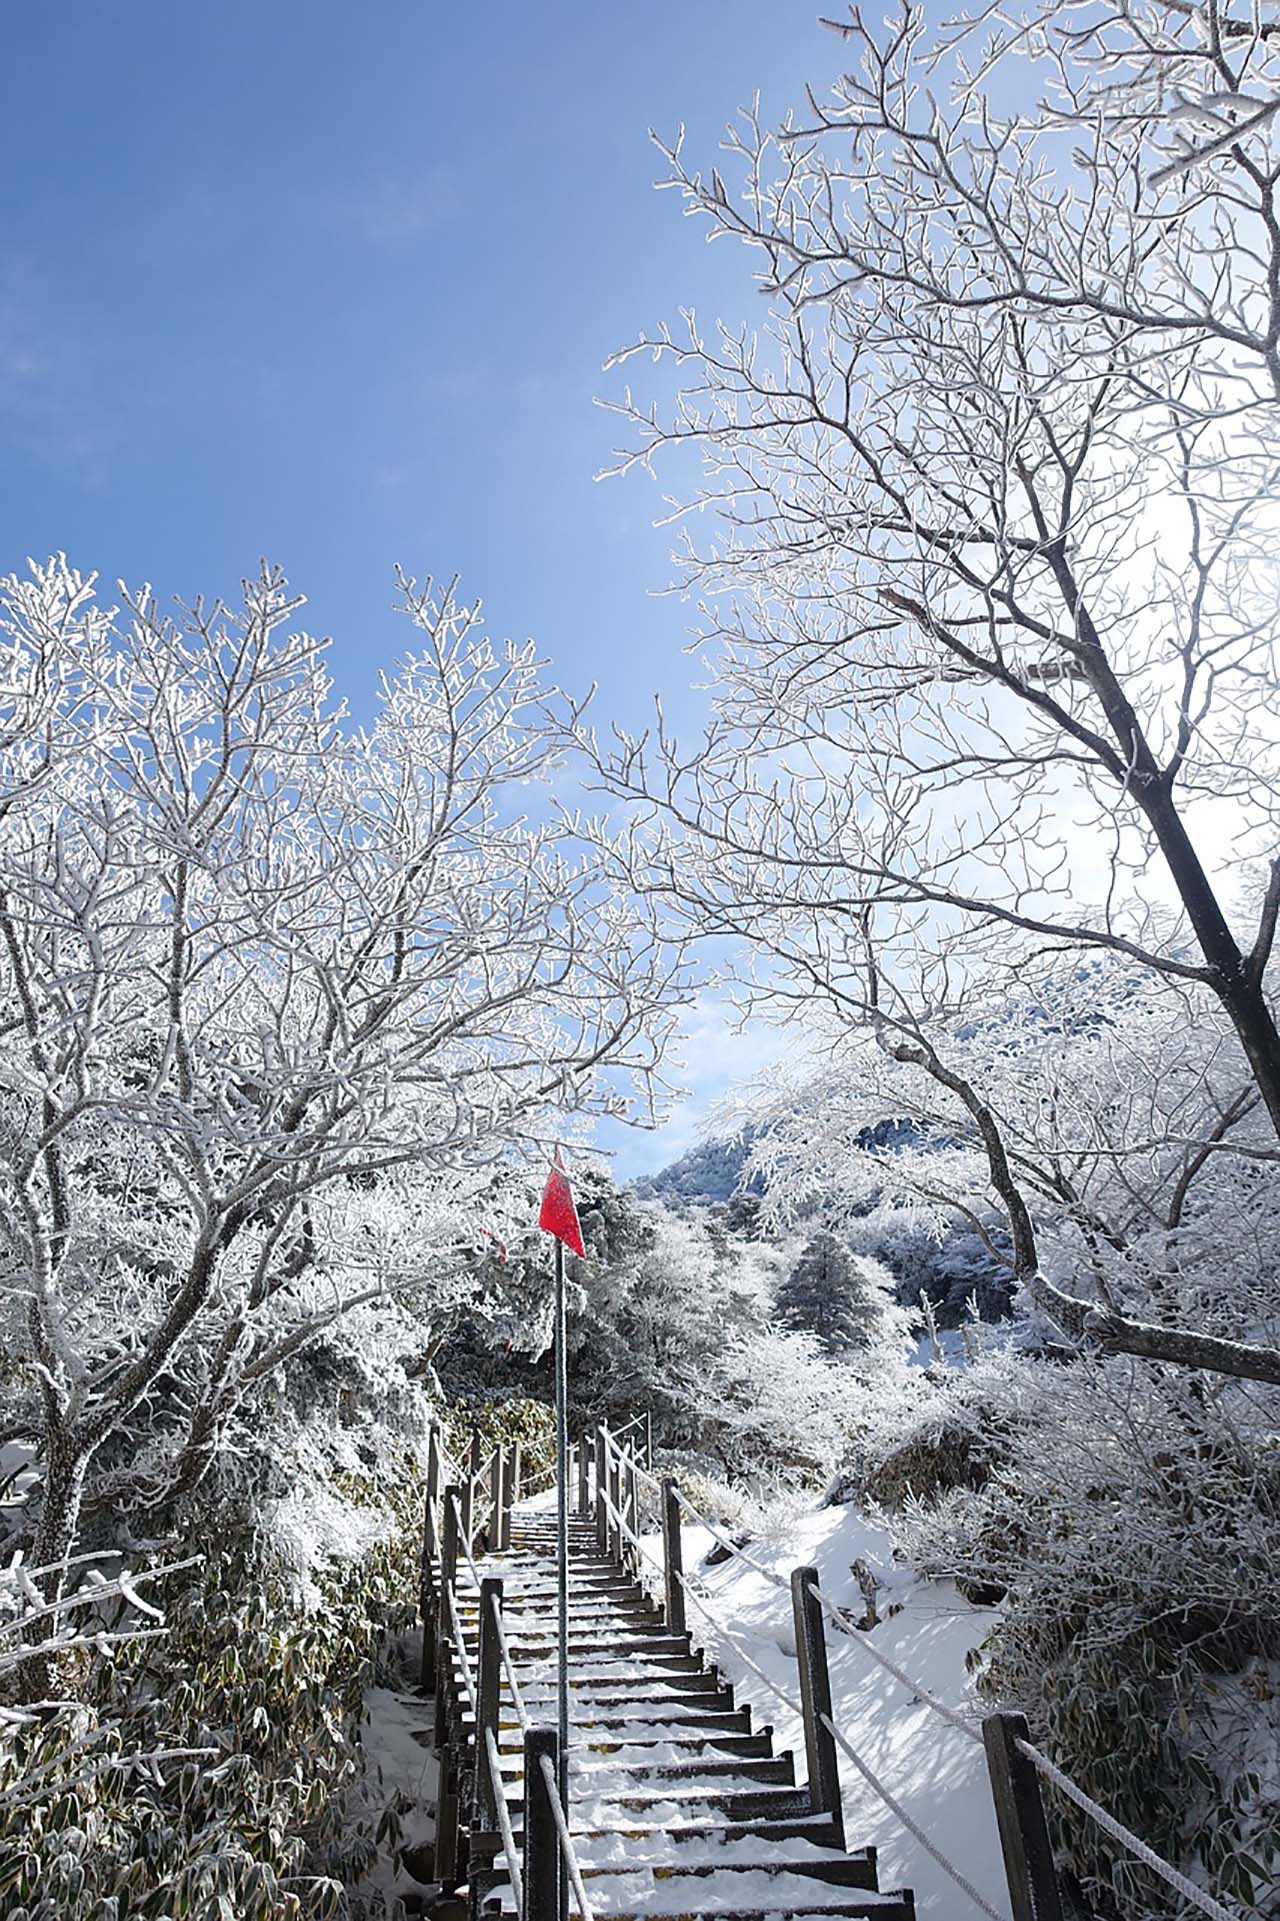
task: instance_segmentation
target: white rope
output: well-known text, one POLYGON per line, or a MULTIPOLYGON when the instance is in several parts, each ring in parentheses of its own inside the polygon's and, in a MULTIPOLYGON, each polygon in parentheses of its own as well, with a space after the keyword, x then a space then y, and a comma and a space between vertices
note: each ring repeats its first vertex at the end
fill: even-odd
POLYGON ((457 1530, 458 1546, 477 1589, 481 1587, 481 1576, 472 1554, 464 1525, 461 1504, 456 1493, 451 1491, 449 1495, 457 1515, 457 1530))
MULTIPOLYGON (((558 1831, 561 1848, 581 1921, 594 1921, 594 1914, 586 1893, 573 1845, 566 1816, 559 1795, 554 1767, 549 1754, 540 1756, 541 1769, 545 1782, 552 1814, 558 1831)), ((526 1805, 526 1823, 530 1817, 526 1805)))
POLYGON ((718 1619, 703 1599, 681 1573, 677 1578, 686 1596, 712 1625, 745 1666, 751 1671, 774 1696, 803 1721, 804 1712, 803 1705, 778 1684, 754 1660, 737 1637, 718 1619))
POLYGON ((523 1913, 523 1883, 509 1811, 507 1805, 497 1742, 492 1729, 485 1729, 485 1737, 489 1770, 493 1788, 508 1874, 512 1887, 517 1915, 523 1913))
POLYGON ((913 1838, 991 1921, 1004 1921, 1004 1917, 986 1901, 978 1891, 930 1840, 923 1830, 835 1726, 829 1715, 821 1714, 818 1718, 827 1728, 838 1746, 854 1764, 863 1778, 913 1838))
POLYGON ((478 1719, 478 1704, 470 1673, 469 1658, 457 1610, 453 1587, 449 1586, 445 1590, 446 1600, 452 1635, 458 1650, 463 1684, 473 1716, 478 1719))
POLYGON ((623 1450, 616 1446, 617 1437, 609 1437, 606 1430, 607 1443, 612 1444, 621 1461, 643 1482, 660 1494, 662 1490, 661 1481, 637 1460, 633 1447, 623 1450))
POLYGON ((513 1702, 522 1734, 529 1732, 530 1722, 523 1701, 509 1645, 507 1641, 503 1619, 503 1609, 499 1606, 494 1606, 493 1613, 502 1661, 505 1669, 513 1702))
POLYGON ((629 1542, 665 1582, 665 1566, 645 1546, 639 1536, 635 1533, 604 1490, 600 1490, 600 1498, 608 1515, 616 1522, 621 1536, 629 1542))
POLYGON ((1224 1907, 1160 1857, 1080 1788, 1050 1760, 1030 1743, 1019 1739, 1016 1746, 1054 1786, 1086 1814, 1112 1839, 1120 1844, 1182 1896, 1214 1921, 1239 1921, 1239 1916, 1224 1907))
POLYGON ((823 1593, 816 1582, 809 1582, 809 1586, 827 1615, 845 1634, 929 1708, 950 1725, 981 1746, 983 1737, 974 1726, 916 1682, 890 1658, 873 1645, 862 1630, 858 1629, 843 1610, 823 1593))
POLYGON ((698 1511, 677 1488, 676 1497, 678 1503, 692 1519, 704 1528, 735 1557, 759 1573, 774 1586, 784 1590, 790 1588, 786 1578, 767 1568, 698 1511))

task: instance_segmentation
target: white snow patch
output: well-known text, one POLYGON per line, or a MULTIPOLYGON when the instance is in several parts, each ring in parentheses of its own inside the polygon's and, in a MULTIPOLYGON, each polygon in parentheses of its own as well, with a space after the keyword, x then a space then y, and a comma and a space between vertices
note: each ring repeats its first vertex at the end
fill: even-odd
MULTIPOLYGON (((883 1580, 882 1598, 900 1607, 867 1635, 827 1630, 835 1725, 935 1845, 999 1912, 1008 1912, 1008 1896, 983 1748, 947 1723, 875 1662, 858 1643, 869 1640, 939 1701, 977 1725, 982 1716, 964 1660, 994 1626, 997 1612, 968 1604, 949 1580, 916 1581, 894 1562, 890 1537, 849 1505, 792 1516, 786 1534, 752 1543, 748 1551, 765 1567, 786 1578, 797 1565, 816 1565, 823 1593, 858 1618, 865 1606, 851 1567, 860 1558, 883 1580)), ((706 1569, 700 1562, 714 1542, 705 1530, 689 1526, 684 1533, 685 1563, 706 1593, 708 1605, 784 1694, 799 1695, 790 1595, 735 1558, 706 1569)), ((920 1914, 953 1920, 979 1911, 898 1822, 844 1755, 839 1756, 848 1846, 876 1846, 882 1888, 912 1887, 920 1914)), ((737 1699, 753 1707, 753 1726, 773 1725, 776 1751, 791 1749, 804 1772, 804 1738, 801 1720, 753 1675, 728 1642, 691 1603, 688 1613, 694 1640, 735 1684, 737 1699)), ((660 1556, 660 1537, 645 1541, 648 1551, 660 1556)), ((805 1913, 815 1912, 811 1884, 805 1913)))

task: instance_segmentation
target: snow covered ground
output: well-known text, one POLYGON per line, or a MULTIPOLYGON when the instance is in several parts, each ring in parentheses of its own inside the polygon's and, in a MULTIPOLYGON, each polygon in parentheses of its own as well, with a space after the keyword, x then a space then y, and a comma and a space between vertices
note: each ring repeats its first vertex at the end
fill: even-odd
MULTIPOLYGON (((937 1699, 977 1725, 981 1715, 965 1665, 966 1652, 979 1646, 996 1618, 994 1611, 969 1605, 950 1581, 917 1581, 893 1563, 889 1537, 849 1505, 803 1513, 772 1529, 748 1550, 762 1566, 785 1578, 798 1565, 815 1565, 823 1593, 859 1618, 865 1606, 851 1565, 862 1559, 883 1584, 879 1610, 901 1609, 866 1634, 827 1630, 835 1725, 938 1848, 1000 1914, 1008 1913, 1008 1898, 983 1750, 884 1670, 863 1648, 868 1641, 937 1699)), ((785 1694, 798 1694, 791 1598, 737 1558, 706 1568, 701 1559, 714 1542, 707 1530, 687 1525, 683 1535, 686 1571, 704 1588, 711 1610, 785 1694)), ((875 1845, 880 1852, 881 1887, 911 1886, 921 1916, 965 1920, 981 1911, 917 1845, 844 1755, 840 1756, 848 1846, 875 1845)), ((799 1719, 751 1672, 730 1641, 690 1605, 689 1622, 695 1640, 734 1682, 738 1700, 751 1703, 756 1724, 772 1723, 779 1748, 795 1752, 798 1776, 804 1777, 804 1738, 799 1719)), ((645 1545, 658 1558, 660 1537, 652 1536, 645 1545)))

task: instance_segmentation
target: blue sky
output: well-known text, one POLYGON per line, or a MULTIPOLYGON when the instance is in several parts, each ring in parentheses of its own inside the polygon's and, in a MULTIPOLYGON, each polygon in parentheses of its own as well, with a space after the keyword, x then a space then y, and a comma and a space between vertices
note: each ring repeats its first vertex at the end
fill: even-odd
MULTIPOLYGON (((657 0, 657 4, 451 7, 420 0, 220 0, 208 5, 64 0, 64 5, 6 9, 0 276, 0 486, 6 569, 59 548, 110 581, 150 579, 162 595, 229 592, 265 553, 310 597, 309 624, 334 636, 334 675, 358 713, 408 632, 390 611, 392 566, 461 574, 500 632, 535 636, 568 686, 602 681, 602 711, 637 720, 655 688, 680 707, 685 608, 652 592, 666 580, 668 536, 652 527, 659 495, 645 476, 595 485, 618 424, 593 405, 609 351, 692 301, 705 317, 750 313, 749 261, 705 242, 671 196, 651 191, 660 160, 646 135, 684 123, 708 157, 724 121, 759 86, 771 118, 838 69, 839 44, 818 26, 816 0, 657 0)), ((649 1166, 688 1133, 689 1113, 663 1147, 637 1145, 626 1163, 649 1166)), ((721 1046, 710 1040, 689 1070, 704 1093, 721 1046)))

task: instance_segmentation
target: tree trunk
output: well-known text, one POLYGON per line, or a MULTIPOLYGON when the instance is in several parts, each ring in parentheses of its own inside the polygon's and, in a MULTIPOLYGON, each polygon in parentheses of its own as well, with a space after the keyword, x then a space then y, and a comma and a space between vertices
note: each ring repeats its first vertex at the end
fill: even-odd
MULTIPOLYGON (((39 1587, 47 1603, 57 1602, 64 1590, 66 1578, 65 1564, 76 1539, 90 1453, 72 1434, 64 1430, 50 1435, 46 1449, 40 1522, 33 1551, 36 1568, 47 1570, 39 1576, 39 1587)), ((35 1653, 20 1671, 21 1698, 29 1704, 58 1698, 58 1662, 55 1650, 35 1653)), ((42 1640, 51 1641, 59 1628, 59 1616, 51 1613, 39 1623, 42 1640)))
POLYGON ((1280 1030, 1265 996, 1262 980, 1254 975, 1236 940, 1165 782, 1138 793, 1155 833, 1202 953, 1213 974, 1211 985, 1232 1022, 1276 1132, 1280 1137, 1280 1030))

